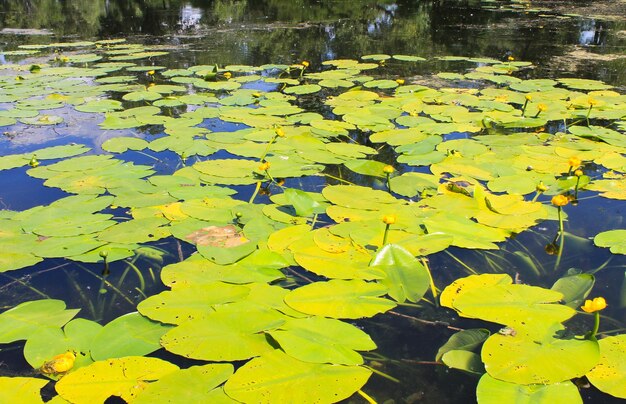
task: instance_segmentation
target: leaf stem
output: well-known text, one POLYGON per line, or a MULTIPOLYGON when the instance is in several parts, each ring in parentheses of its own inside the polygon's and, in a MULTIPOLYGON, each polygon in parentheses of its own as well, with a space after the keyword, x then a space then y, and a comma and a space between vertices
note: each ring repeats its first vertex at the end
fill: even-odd
POLYGON ((435 305, 439 307, 439 304, 437 298, 438 297, 437 290, 431 271, 428 264, 428 260, 424 257, 420 257, 420 260, 426 271, 428 275, 429 279, 430 288, 434 298, 435 305))
POLYGON ((559 231, 560 238, 559 243, 559 249, 557 254, 557 258, 555 263, 554 270, 555 271, 557 270, 560 264, 564 247, 564 243, 565 235, 562 215, 561 211, 562 209, 559 205, 558 209, 559 231))
POLYGON ((377 402, 371 397, 361 390, 358 390, 357 393, 363 397, 369 404, 377 404, 377 402))

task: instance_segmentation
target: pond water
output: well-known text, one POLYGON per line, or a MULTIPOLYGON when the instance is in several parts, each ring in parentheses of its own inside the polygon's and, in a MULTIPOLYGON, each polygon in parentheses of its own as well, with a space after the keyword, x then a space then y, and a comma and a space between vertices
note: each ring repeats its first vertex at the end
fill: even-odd
MULTIPOLYGON (((336 276, 309 268, 327 265, 340 271, 341 264, 326 256, 336 252, 354 272, 376 254, 381 214, 393 215, 389 239, 401 243, 400 233, 431 237, 457 226, 464 235, 454 242, 429 237, 413 255, 429 257, 415 264, 429 269, 438 290, 470 274, 509 274, 515 281, 548 288, 565 275, 594 274, 596 283, 589 297, 604 296, 610 304, 602 316, 601 336, 622 335, 626 318, 626 264, 622 239, 620 255, 593 243, 597 233, 624 228, 624 208, 626 55, 626 3, 579 1, 389 1, 355 0, 83 1, 0 1, 0 217, 0 255, 0 300, 2 311, 36 299, 61 299, 71 308, 81 308, 80 317, 104 324, 137 309, 138 302, 167 290, 176 282, 201 283, 202 272, 187 279, 171 270, 161 278, 161 269, 189 258, 202 243, 234 243, 228 248, 248 248, 227 235, 227 224, 259 244, 255 249, 285 253, 284 266, 266 257, 239 268, 269 267, 251 282, 269 282, 287 291, 329 278, 376 281, 381 275, 336 276), (315 244, 326 246, 323 259, 301 240, 301 250, 269 235, 305 223, 316 229, 315 244), (527 140, 532 162, 523 167, 553 188, 544 194, 521 184, 529 179, 505 168, 522 164, 513 149, 522 148, 527 140), (480 200, 480 195, 520 194, 544 207, 514 215, 512 211, 526 209, 520 200, 489 199, 476 214, 463 198, 480 200), (515 120, 501 116, 456 118, 485 110, 483 88, 510 86, 518 93, 492 93, 490 111, 516 112, 515 120), (86 155, 109 155, 116 161, 98 158, 46 171, 46 166, 84 153, 79 144, 92 149, 86 155), (570 126, 579 126, 580 139, 597 142, 597 151, 585 145, 571 146, 570 126), (490 216, 507 210, 520 224, 498 227, 490 216), (103 221, 147 222, 114 234, 103 221), (537 94, 556 88, 573 92, 537 103, 537 94), (51 250, 40 255, 16 246, 35 242, 24 233, 51 250), (412 103, 393 101, 414 92, 438 92, 412 103), (432 133, 386 132, 435 124, 441 124, 432 133), (562 209, 550 206, 551 197, 561 192, 572 198, 562 209), (40 208, 77 193, 78 199, 62 202, 67 211, 40 208), (502 233, 489 238, 472 225, 487 223, 502 233), (410 213, 417 206, 439 212, 436 220, 410 213), (375 102, 381 107, 360 115, 349 109, 375 102), (339 94, 358 86, 369 93, 351 99, 339 94), (115 109, 161 107, 122 117, 115 109), (502 153, 501 162, 480 160, 487 150, 502 153), (14 245, 6 241, 17 229, 24 241, 14 245), (600 103, 579 104, 590 90, 600 103), (570 78, 594 80, 586 83, 541 81, 570 78), (560 215, 567 215, 564 236, 558 237, 560 215), (209 226, 219 226, 219 234, 196 234, 209 226), (286 189, 304 190, 314 197, 292 193, 285 202, 286 189), (345 69, 338 76, 314 76, 332 69, 345 69), (348 184, 370 188, 352 192, 338 186, 348 184), (491 140, 497 135, 519 138, 508 143, 491 140), (394 166, 390 176, 374 170, 385 165, 394 166), (284 162, 299 150, 301 164, 284 162), (48 67, 85 69, 46 73, 48 67), (544 115, 563 105, 562 111, 541 122, 544 115), (263 112, 244 116, 238 106, 263 112), (312 126, 316 143, 303 137, 312 126), (92 93, 90 88, 110 85, 107 91, 92 93), (380 165, 357 165, 356 160, 375 161, 380 165), (135 138, 134 146, 112 139, 135 138), (492 182, 509 174, 510 184, 492 182), (432 185, 431 172, 445 185, 432 185), (112 100, 114 104, 87 103, 100 99, 112 100), (15 83, 35 83, 22 91, 15 83), (464 160, 457 164, 446 159, 455 155, 464 160), (280 268, 286 279, 271 278, 280 268), (212 201, 178 206, 208 197, 212 201), (267 157, 270 168, 256 168, 267 157), (470 224, 453 218, 468 215, 470 224), (361 229, 346 224, 367 222, 361 229), (71 149, 45 149, 69 144, 71 149), (563 144, 545 136, 564 138, 563 144), (91 228, 83 233, 68 228, 91 228)), ((379 403, 473 402, 482 369, 467 373, 434 361, 438 350, 458 329, 485 328, 496 334, 503 325, 459 317, 459 312, 439 307, 429 291, 422 303, 403 302, 387 314, 354 316, 319 314, 323 317, 342 318, 366 331, 379 348, 362 350, 367 365, 376 371, 362 390, 379 403)), ((1 338, 0 376, 34 376, 37 372, 23 356, 24 342, 1 338)), ((198 357, 173 347, 148 354, 184 366, 216 361, 242 366, 249 357, 198 357)), ((584 403, 620 401, 589 384, 583 376, 587 370, 573 377, 584 403)), ((567 325, 573 334, 584 335, 591 327, 591 316, 578 316, 567 325)), ((230 265, 231 253, 211 260, 230 265)), ((43 393, 46 400, 56 394, 50 384, 43 393)), ((366 402, 351 391, 347 402, 366 402)), ((259 290, 256 300, 275 300, 259 290)), ((306 237, 294 231, 279 237, 306 237)), ((10 323, 0 318, 0 332, 10 323)), ((262 303, 279 311, 279 303, 262 303)), ((277 331, 270 335, 283 346, 277 331)))

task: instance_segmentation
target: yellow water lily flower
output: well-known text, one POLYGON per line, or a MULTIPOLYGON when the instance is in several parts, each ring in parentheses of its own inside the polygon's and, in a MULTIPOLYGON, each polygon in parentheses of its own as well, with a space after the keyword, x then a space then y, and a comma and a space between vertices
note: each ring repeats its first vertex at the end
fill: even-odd
POLYGON ((529 94, 528 93, 525 97, 526 101, 530 101, 532 100, 532 96, 529 94))
POLYGON ((406 82, 405 81, 404 79, 397 79, 395 80, 397 84, 402 85, 406 82))
POLYGON ((147 70, 147 75, 151 76, 155 74, 155 70, 149 70, 148 72, 147 70))
POLYGON ((73 368, 76 357, 75 353, 68 350, 68 352, 54 356, 51 360, 44 363, 41 367, 41 372, 45 374, 54 374, 65 373, 73 368))
POLYGON ((581 159, 577 157, 574 156, 569 158, 568 163, 570 167, 579 167, 582 163, 581 159))
POLYGON ((508 56, 507 59, 510 63, 511 62, 515 60, 516 59, 512 56, 508 56))
POLYGON ((552 198, 551 202, 554 206, 561 207, 565 206, 569 203, 569 199, 564 195, 560 194, 562 195, 557 195, 552 198))
POLYGON ((592 300, 585 300, 585 302, 583 306, 581 306, 582 310, 588 313, 592 313, 595 312, 600 311, 606 308, 607 306, 606 300, 602 297, 597 297, 592 300))
POLYGON ((389 215, 384 215, 382 219, 385 224, 390 225, 395 223, 397 219, 396 215, 391 214, 389 215))
POLYGON ((538 111, 541 112, 545 112, 548 108, 546 104, 541 103, 540 102, 537 106, 538 111))
POLYGON ((390 165, 387 165, 383 167, 383 172, 387 174, 390 174, 394 172, 395 171, 394 167, 390 165))
POLYGON ((228 72, 224 72, 226 73, 223 73, 223 75, 226 79, 230 79, 232 77, 232 73, 228 72))
POLYGON ((576 171, 575 169, 574 175, 578 177, 582 176, 584 174, 582 170, 578 169, 576 171))
POLYGON ((270 168, 270 164, 269 162, 265 162, 260 165, 259 164, 258 170, 261 171, 266 171, 270 168))
POLYGON ((277 127, 276 129, 275 127, 275 134, 280 137, 285 137, 285 133, 283 129, 281 127, 277 127))
POLYGON ((302 61, 301 63, 305 68, 310 66, 310 62, 309 62, 305 60, 306 61, 302 61))

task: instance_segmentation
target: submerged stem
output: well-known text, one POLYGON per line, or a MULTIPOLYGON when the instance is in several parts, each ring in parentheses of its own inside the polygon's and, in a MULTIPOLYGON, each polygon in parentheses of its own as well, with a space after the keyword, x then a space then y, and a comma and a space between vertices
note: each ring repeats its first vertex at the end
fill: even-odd
POLYGON ((558 207, 559 232, 559 249, 557 254, 557 258, 555 263, 554 270, 556 271, 559 267, 563 251, 564 245, 565 232, 564 231, 563 220, 561 212, 561 207, 558 207))
POLYGON ((261 185, 261 181, 257 181, 255 190, 252 195, 248 203, 253 203, 260 189, 261 185))
POLYGON ((438 303, 437 296, 438 298, 437 290, 431 271, 428 265, 428 261, 423 257, 420 257, 420 260, 426 271, 428 275, 429 279, 430 288, 434 298, 435 304, 436 306, 440 305, 438 303))

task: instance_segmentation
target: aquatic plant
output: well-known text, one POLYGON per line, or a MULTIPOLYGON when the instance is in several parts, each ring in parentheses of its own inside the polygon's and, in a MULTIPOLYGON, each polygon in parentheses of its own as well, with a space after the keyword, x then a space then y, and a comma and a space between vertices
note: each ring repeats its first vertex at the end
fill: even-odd
MULTIPOLYGON (((102 402, 112 395, 138 402, 184 393, 199 400, 258 402, 336 402, 356 393, 373 400, 363 389, 372 374, 394 379, 375 367, 367 355, 377 344, 359 325, 362 319, 379 316, 399 306, 415 312, 438 309, 437 300, 462 315, 506 326, 500 334, 465 329, 451 339, 436 356, 449 366, 482 374, 477 393, 481 402, 487 392, 500 391, 504 397, 563 394, 575 401, 579 391, 569 380, 586 375, 602 391, 622 398, 625 372, 602 371, 624 361, 623 334, 596 340, 597 328, 585 338, 566 335, 563 322, 573 317, 594 283, 589 274, 562 278, 566 212, 572 193, 592 191, 605 198, 624 199, 625 140, 618 123, 626 110, 624 97, 599 81, 568 79, 522 79, 513 74, 531 65, 524 61, 440 56, 438 62, 470 64, 470 71, 437 73, 446 84, 428 86, 392 76, 393 67, 425 62, 416 55, 365 55, 359 60, 324 60, 321 71, 312 71, 309 64, 250 66, 203 65, 174 70, 154 65, 166 51, 119 40, 25 46, 25 50, 80 49, 75 54, 36 65, 3 65, 1 100, 12 106, 0 114, 0 125, 63 126, 68 112, 99 118, 101 131, 123 130, 125 135, 106 139, 99 155, 82 145, 47 146, 31 152, 0 157, 0 170, 15 169, 72 195, 23 211, 1 210, 0 215, 0 271, 16 271, 53 258, 110 266, 157 242, 180 243, 179 261, 165 266, 159 276, 168 289, 144 298, 132 312, 104 324, 81 318, 58 299, 24 302, 0 314, 0 343, 25 342, 24 355, 31 367, 54 379, 58 400, 102 402), (553 271, 536 274, 561 279, 551 290, 514 283, 507 274, 485 274, 456 280, 439 295, 429 258, 453 248, 497 251, 503 242, 547 220, 559 220, 560 247, 553 271), (161 151, 181 157, 166 169, 130 162, 137 153, 158 163, 161 151), (202 362, 189 368, 147 355, 159 350, 202 362), (592 163, 601 168, 589 176, 577 172, 592 163), (469 352, 482 344, 483 357, 469 352), (599 101, 591 109, 589 96, 599 101)), ((8 401, 23 393, 36 397, 44 378, 0 378, 8 401)), ((595 243, 623 254, 623 230, 611 229, 596 236, 595 243)), ((142 274, 131 259, 124 271, 142 274)), ((512 275, 518 268, 504 267, 512 275)))

